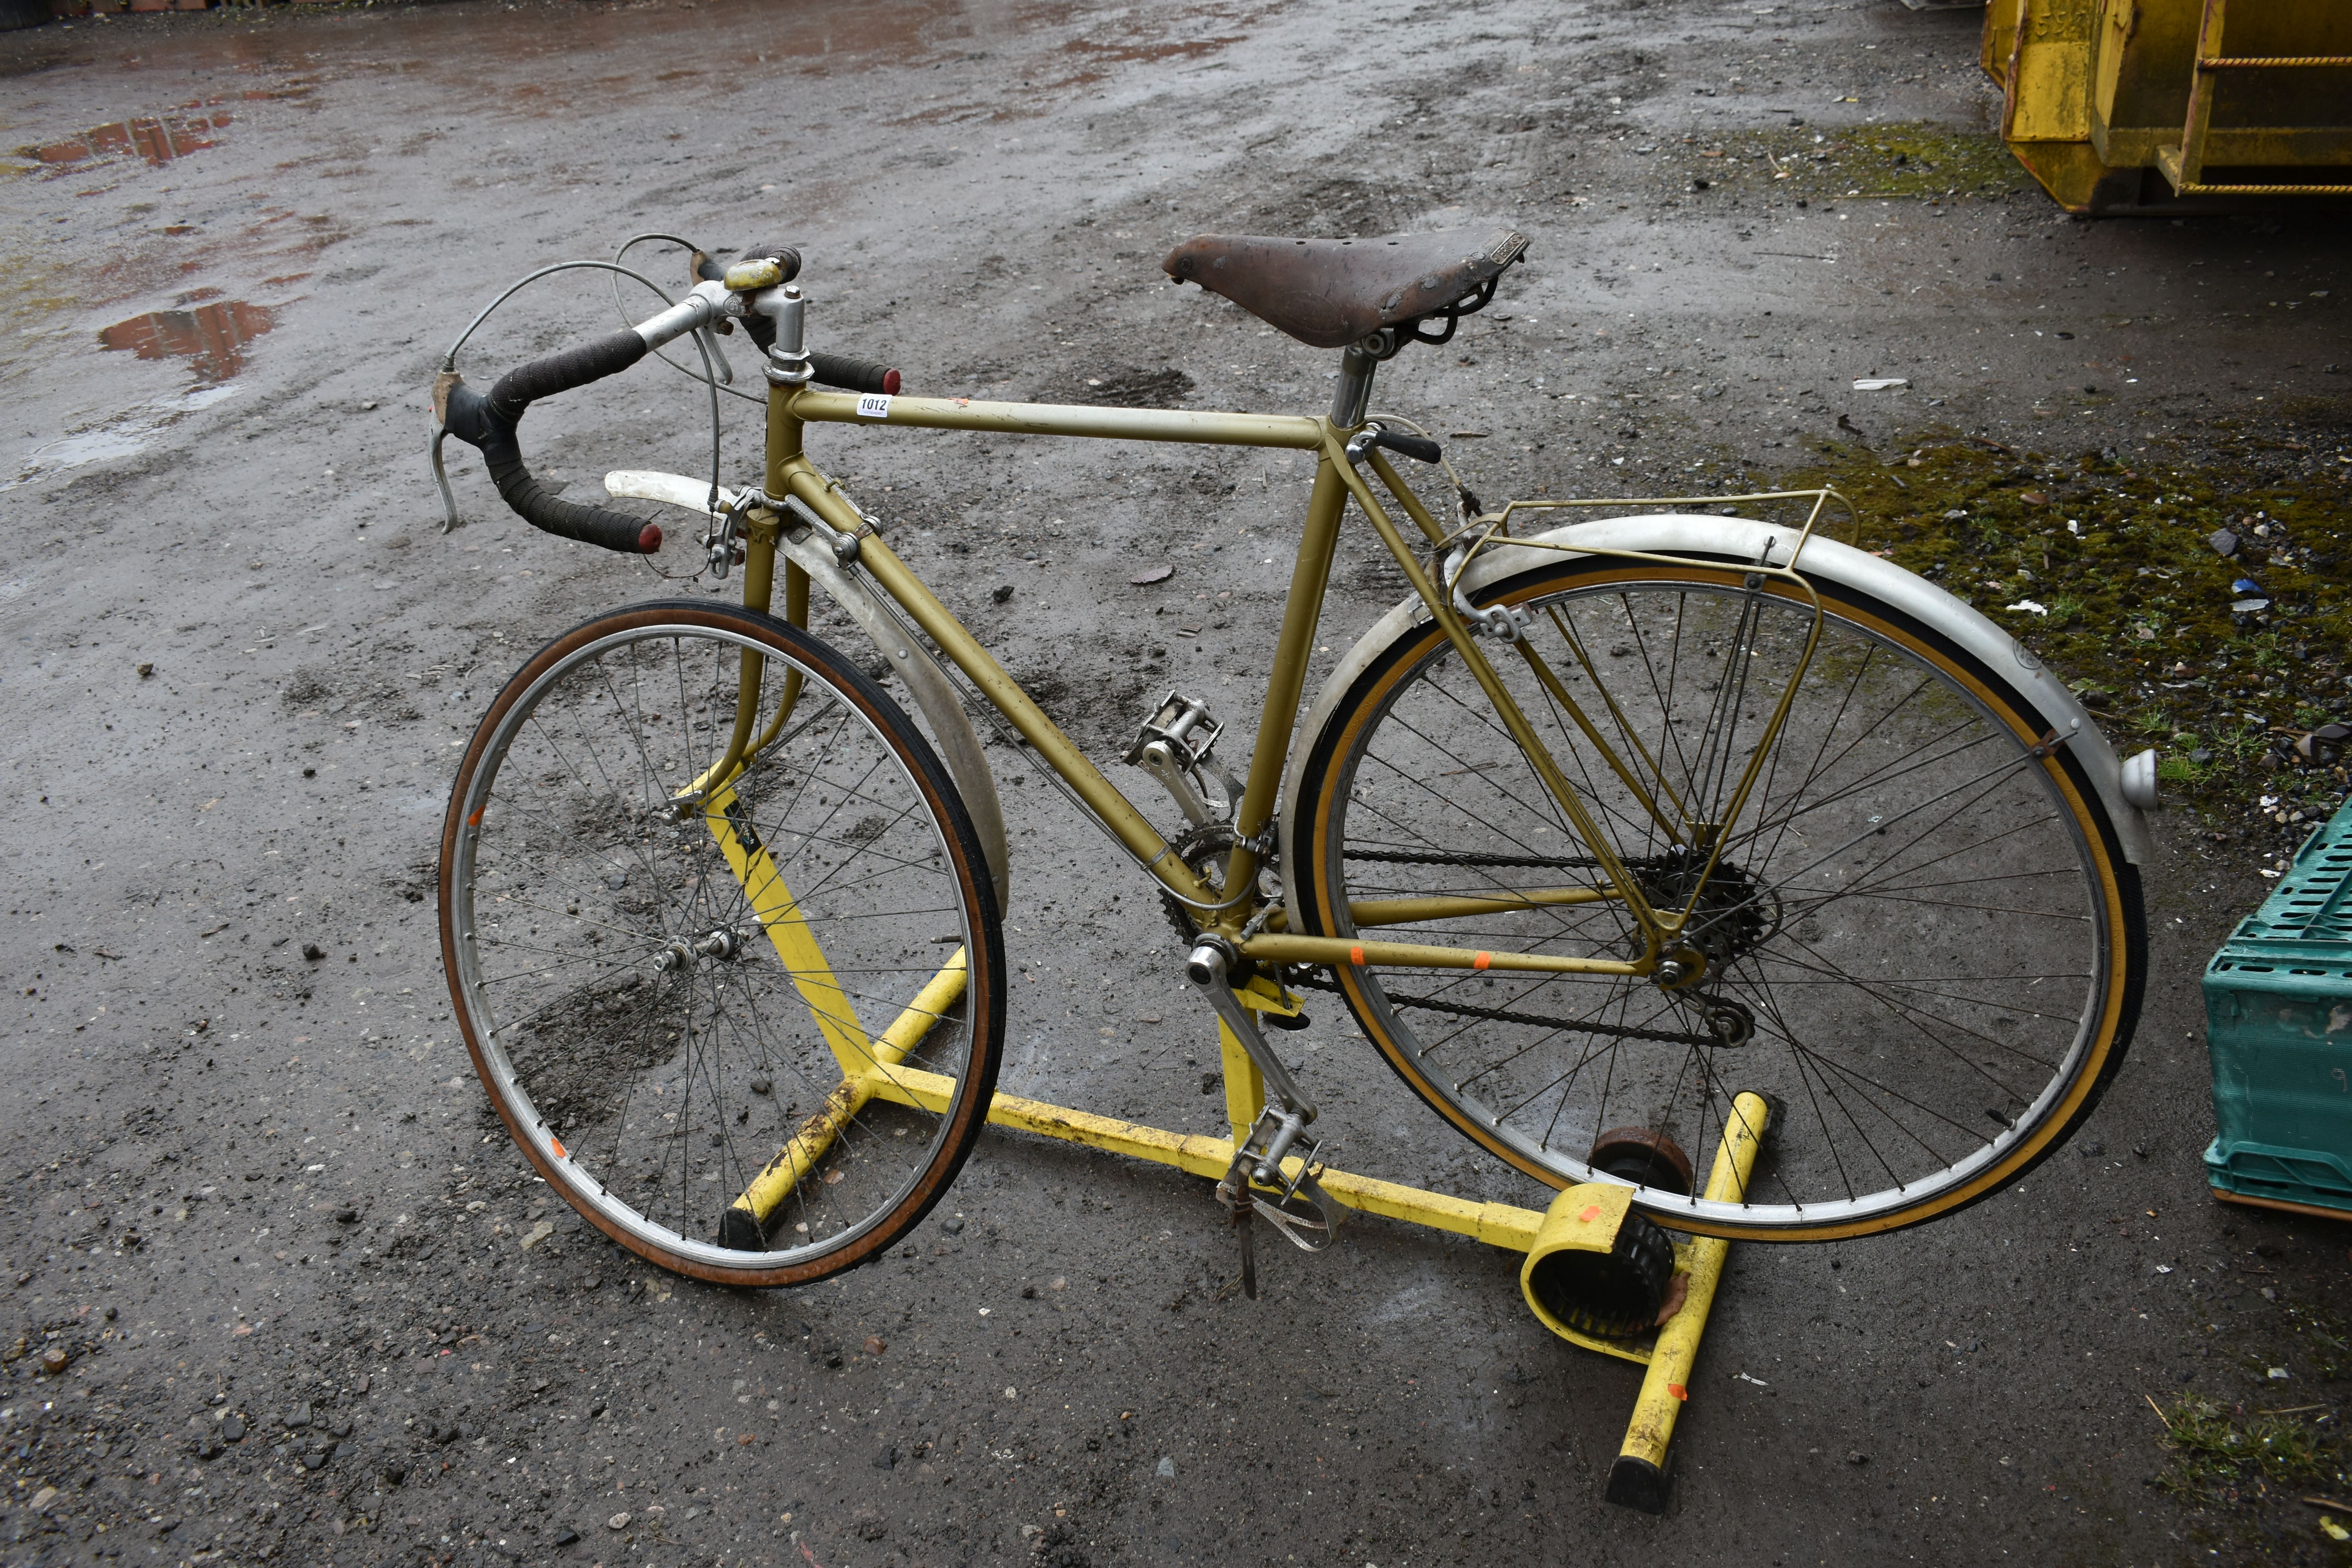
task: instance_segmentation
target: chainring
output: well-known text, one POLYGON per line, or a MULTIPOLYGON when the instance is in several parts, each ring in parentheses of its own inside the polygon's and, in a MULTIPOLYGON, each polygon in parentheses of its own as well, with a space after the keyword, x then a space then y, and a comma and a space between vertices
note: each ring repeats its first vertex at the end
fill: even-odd
MULTIPOLYGON (((1239 838, 1228 822, 1213 821, 1190 826, 1171 841, 1171 847, 1213 895, 1221 901, 1225 898, 1224 879, 1229 856, 1239 838)), ((1272 969, 1242 958, 1229 972, 1229 983, 1237 990, 1260 976, 1270 976, 1278 984, 1298 984, 1310 971, 1293 966, 1272 969)), ((1202 931, 1193 910, 1163 889, 1160 895, 1163 909, 1187 951, 1197 942, 1202 931)), ((1276 1028, 1300 1027, 1304 1020, 1296 1022, 1270 1013, 1263 1021, 1276 1028)))
MULTIPOLYGON (((1219 900, 1224 897, 1223 881, 1228 858, 1238 838, 1229 823, 1212 821, 1190 826, 1171 841, 1170 847, 1219 900)), ((1160 894, 1162 907, 1187 951, 1202 934, 1193 910, 1163 889, 1160 894)))

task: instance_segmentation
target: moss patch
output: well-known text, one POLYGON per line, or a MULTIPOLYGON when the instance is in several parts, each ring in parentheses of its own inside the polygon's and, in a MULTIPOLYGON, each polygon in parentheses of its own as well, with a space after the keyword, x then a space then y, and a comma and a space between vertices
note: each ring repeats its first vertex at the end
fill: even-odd
POLYGON ((1832 132, 1804 128, 1746 131, 1714 140, 1686 140, 1679 151, 1691 180, 1723 188, 1822 201, 1851 196, 1942 199, 1999 199, 2033 188, 2033 182, 1997 136, 1915 122, 1848 128, 1832 132))
POLYGON ((2158 745, 2169 795, 2213 807, 2268 790, 2288 816, 2290 785, 2312 795, 2342 792, 2343 769, 2306 763, 2290 751, 2296 736, 2352 712, 2352 510, 2343 480, 2331 473, 2268 479, 2246 467, 2179 465, 2142 458, 2136 467, 2095 452, 2068 458, 1947 435, 1924 440, 1892 462, 1856 445, 1825 446, 1821 464, 1784 477, 1790 485, 1829 483, 1852 499, 1861 517, 1856 542, 1937 584, 2011 632, 2077 690, 2121 749, 2158 745), (2235 557, 2220 555, 2209 540, 2225 529, 2240 540, 2235 557))
POLYGON ((2195 1502, 2235 1501, 2260 1484, 2289 1488, 2332 1487, 2344 1481, 2344 1458, 2335 1438, 2296 1413, 2264 1414, 2228 1408, 2211 1399, 2189 1394, 2162 1411, 2169 1460, 2158 1484, 2164 1489, 2195 1502))
POLYGON ((2162 1483, 2169 1490, 2202 1500, 2212 1500, 2256 1478, 2282 1486, 2315 1485, 2340 1479, 2331 1441, 2305 1421, 2284 1415, 2249 1415, 2200 1395, 2184 1395, 2162 1413, 2167 1431, 2165 1445, 2173 1458, 2162 1483))

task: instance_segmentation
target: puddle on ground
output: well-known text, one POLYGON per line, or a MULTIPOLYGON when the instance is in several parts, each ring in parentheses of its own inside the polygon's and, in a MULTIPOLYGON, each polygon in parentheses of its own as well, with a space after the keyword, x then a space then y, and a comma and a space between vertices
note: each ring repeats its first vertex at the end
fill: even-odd
POLYGON ((216 144, 211 132, 233 122, 231 113, 218 110, 210 114, 140 118, 108 123, 66 140, 19 149, 19 155, 50 165, 74 165, 93 160, 135 153, 154 166, 216 144))
POLYGON ((199 383, 212 383, 228 379, 243 367, 243 346, 275 325, 272 309, 239 301, 219 301, 191 310, 152 311, 108 327, 99 334, 102 348, 131 351, 142 360, 183 356, 190 359, 199 383))
MULTIPOLYGON (((92 464, 131 457, 149 447, 157 433, 185 416, 235 395, 236 387, 204 384, 179 395, 134 405, 99 426, 74 432, 30 451, 21 459, 16 475, 0 479, 0 493, 92 464)), ((7 596, 5 585, 0 585, 0 599, 7 596)))

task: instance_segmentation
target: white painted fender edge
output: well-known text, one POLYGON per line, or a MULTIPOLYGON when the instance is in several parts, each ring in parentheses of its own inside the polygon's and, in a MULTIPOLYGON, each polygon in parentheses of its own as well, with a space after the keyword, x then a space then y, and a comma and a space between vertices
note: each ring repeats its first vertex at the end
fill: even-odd
MULTIPOLYGON (((614 470, 605 475, 604 482, 608 494, 614 499, 644 499, 677 506, 707 516, 711 486, 706 481, 665 472, 647 470, 614 470)), ((722 486, 717 490, 721 509, 733 507, 738 492, 722 486)))
MULTIPOLYGON (((2152 839, 2112 746, 2069 689, 2009 633, 1945 590, 1891 562, 1817 534, 1804 544, 1801 565, 1806 574, 1864 593, 1938 631, 2014 685, 2035 709, 2044 727, 2068 738, 2068 748, 2083 766, 2116 830, 2126 860, 2139 866, 2153 854, 2152 839)), ((1708 554, 1786 565, 1799 531, 1754 520, 1660 512, 1580 521, 1537 536, 1542 542, 1669 554, 1708 554)), ((1298 864, 1294 838, 1300 769, 1309 750, 1345 693, 1381 653, 1423 617, 1424 606, 1417 597, 1403 600, 1367 630, 1331 672, 1302 722, 1286 772, 1279 815, 1286 900, 1294 931, 1305 929, 1289 870, 1298 864)), ((1473 597, 1496 581, 1559 559, 1559 552, 1505 546, 1485 554, 1465 574, 1464 585, 1473 597)))

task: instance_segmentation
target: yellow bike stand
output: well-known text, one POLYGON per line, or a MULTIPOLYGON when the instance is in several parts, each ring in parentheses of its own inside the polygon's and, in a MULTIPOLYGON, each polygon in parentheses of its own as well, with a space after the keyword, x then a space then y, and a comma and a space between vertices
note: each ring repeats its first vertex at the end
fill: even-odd
MULTIPOLYGON (((1546 1327, 1585 1350, 1644 1365, 1648 1369, 1606 1491, 1607 1500, 1654 1513, 1663 1511, 1668 1496, 1668 1448, 1731 1243, 1707 1237, 1675 1246, 1675 1274, 1686 1283, 1681 1307, 1653 1334, 1621 1340, 1580 1332, 1547 1308, 1531 1281, 1543 1259, 1562 1253, 1612 1254, 1630 1209, 1630 1188, 1608 1184, 1580 1184, 1561 1192, 1544 1213, 1503 1204, 1479 1203, 1323 1167, 1313 1172, 1324 1193, 1348 1208, 1440 1229, 1528 1254, 1521 1276, 1523 1294, 1546 1327)), ((1000 1093, 992 1103, 991 1122, 1223 1179, 1233 1166, 1235 1150, 1266 1103, 1262 1074, 1231 1029, 1220 1022, 1220 1039, 1232 1138, 1178 1133, 1000 1093)), ((1754 1094, 1737 1095, 1729 1130, 1718 1147, 1704 1195, 1709 1200, 1735 1200, 1745 1190, 1769 1122, 1768 1103, 1754 1094)), ((1292 1016, 1302 1009, 1299 1000, 1260 978, 1235 992, 1246 1007, 1260 1012, 1292 1016)), ((1301 1163, 1296 1155, 1286 1162, 1286 1175, 1298 1175, 1301 1163)))
MULTIPOLYGON (((1608 1183, 1571 1185, 1541 1212, 1503 1204, 1480 1203, 1332 1169, 1291 1154, 1279 1162, 1283 1180, 1347 1208, 1444 1230, 1527 1254, 1520 1286, 1532 1311, 1550 1330, 1585 1350, 1644 1365, 1648 1370, 1607 1489, 1607 1500, 1653 1512, 1663 1511, 1668 1494, 1668 1447, 1731 1244, 1707 1237, 1675 1246, 1674 1278, 1683 1282, 1684 1297, 1661 1327, 1618 1339, 1581 1331, 1567 1319, 1585 1315, 1601 1289, 1628 1271, 1614 1256, 1631 1209, 1631 1188, 1608 1183)), ((762 918, 844 1068, 844 1080, 736 1200, 725 1221, 751 1237, 864 1104, 879 1098, 942 1111, 954 1097, 952 1079, 904 1066, 903 1058, 961 995, 969 973, 960 949, 880 1037, 867 1040, 847 1007, 831 1005, 841 992, 821 955, 786 950, 800 930, 790 896, 772 872, 756 878, 762 918)), ((991 1102, 990 1122, 1166 1165, 1219 1181, 1244 1221, 1257 1206, 1239 1204, 1242 1193, 1286 1195, 1266 1183, 1250 1184, 1235 1157, 1268 1105, 1263 1073, 1231 1026, 1221 1019, 1218 1032, 1232 1137, 1183 1134, 998 1092, 991 1102)), ((1709 1201, 1737 1201, 1745 1193, 1771 1117, 1763 1097, 1741 1092, 1735 1100, 1703 1196, 1709 1201)), ((1269 980, 1256 977, 1234 992, 1244 1009, 1295 1017, 1304 1004, 1269 980)))

